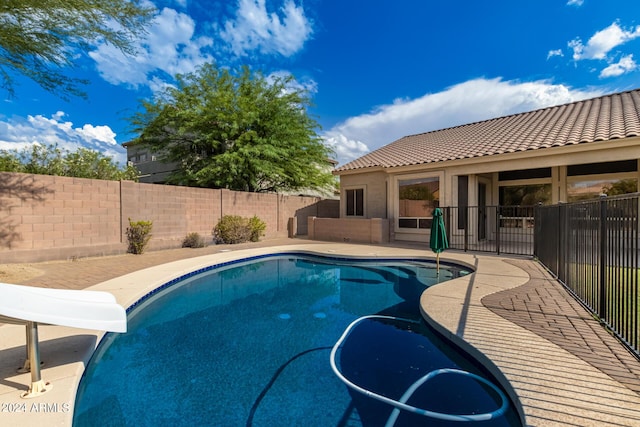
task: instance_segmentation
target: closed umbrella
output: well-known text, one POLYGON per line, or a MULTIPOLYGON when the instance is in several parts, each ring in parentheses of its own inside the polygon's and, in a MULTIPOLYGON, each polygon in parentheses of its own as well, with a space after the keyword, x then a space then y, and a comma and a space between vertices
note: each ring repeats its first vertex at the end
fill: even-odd
POLYGON ((433 212, 433 217, 431 229, 430 242, 430 247, 435 254, 436 252, 437 269, 437 273, 439 273, 439 254, 443 251, 448 248, 448 241, 442 212, 439 208, 435 208, 433 212))

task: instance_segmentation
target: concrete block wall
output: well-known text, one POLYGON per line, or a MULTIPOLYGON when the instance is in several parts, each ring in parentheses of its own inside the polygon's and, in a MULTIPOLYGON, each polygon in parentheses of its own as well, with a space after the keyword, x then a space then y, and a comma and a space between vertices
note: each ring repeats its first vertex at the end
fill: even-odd
POLYGON ((344 218, 326 218, 308 217, 308 238, 312 240, 376 244, 389 242, 389 220, 380 218, 366 219, 344 218))
POLYGON ((149 250, 179 247, 187 233, 198 232, 208 243, 212 241, 212 229, 223 215, 257 216, 267 224, 265 238, 288 237, 288 218, 309 213, 314 210, 306 208, 319 203, 320 198, 238 192, 234 191, 136 183, 128 181, 109 181, 27 174, 0 173, 0 263, 29 262, 124 253, 127 248, 126 230, 130 221, 154 221, 149 250))
POLYGON ((13 257, 20 253, 49 251, 52 258, 74 256, 80 255, 71 253, 67 256, 64 248, 95 246, 108 253, 121 245, 120 196, 120 182, 75 178, 22 174, 0 173, 0 262, 13 262, 13 257))
POLYGON ((294 223, 288 226, 294 230, 287 230, 289 233, 293 231, 292 236, 308 234, 308 229, 307 218, 311 216, 320 217, 326 217, 339 218, 339 200, 323 199, 315 197, 281 196, 281 202, 279 203, 280 209, 280 224, 286 224, 290 218, 294 218, 294 223))
POLYGON ((238 215, 244 217, 250 217, 257 216, 266 223, 265 238, 286 237, 286 223, 280 224, 278 216, 278 194, 270 194, 239 192, 227 190, 222 190, 221 201, 222 211, 226 214, 238 215))
POLYGON ((221 205, 219 201, 221 190, 137 183, 129 181, 122 181, 122 226, 123 232, 122 241, 126 243, 126 229, 129 225, 129 221, 153 221, 152 237, 149 248, 153 250, 170 247, 174 247, 183 240, 188 233, 197 232, 203 236, 206 241, 210 241, 212 229, 220 217, 221 205))

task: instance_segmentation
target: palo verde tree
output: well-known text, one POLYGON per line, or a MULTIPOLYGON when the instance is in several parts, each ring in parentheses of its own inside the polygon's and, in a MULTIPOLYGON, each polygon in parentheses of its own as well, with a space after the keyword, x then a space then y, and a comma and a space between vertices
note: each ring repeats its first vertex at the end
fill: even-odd
POLYGON ((227 69, 221 69, 211 64, 207 64, 190 74, 176 76, 177 84, 152 101, 142 101, 142 109, 130 119, 134 129, 139 136, 133 141, 148 146, 166 162, 176 162, 179 168, 170 178, 171 183, 184 185, 254 192, 276 192, 312 189, 323 191, 334 188, 334 180, 328 169, 331 152, 315 131, 320 127, 307 113, 310 100, 308 93, 297 85, 293 77, 266 77, 245 67, 235 73, 227 69))
POLYGON ((85 81, 64 75, 60 70, 76 63, 75 54, 80 51, 86 52, 99 43, 108 43, 128 55, 134 52, 134 40, 144 33, 155 9, 144 6, 142 0, 1 0, 0 5, 0 83, 12 96, 14 92, 14 73, 21 74, 33 80, 43 88, 64 98, 70 95, 85 96, 80 87, 85 81))

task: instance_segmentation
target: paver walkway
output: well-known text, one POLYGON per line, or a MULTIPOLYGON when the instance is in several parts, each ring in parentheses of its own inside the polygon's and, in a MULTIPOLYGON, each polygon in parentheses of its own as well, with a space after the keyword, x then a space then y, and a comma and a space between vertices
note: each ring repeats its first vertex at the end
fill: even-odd
POLYGON ((223 252, 254 248, 304 243, 313 245, 313 241, 293 239, 271 239, 259 242, 229 245, 213 245, 202 248, 181 248, 146 252, 139 255, 127 254, 99 257, 82 258, 73 260, 44 262, 31 265, 42 271, 40 276, 16 282, 16 284, 64 289, 83 289, 113 278, 122 276, 129 273, 151 267, 175 261, 223 252))
POLYGON ((529 273, 530 280, 522 286, 485 296, 481 301, 483 305, 502 317, 550 341, 600 370, 640 395, 640 361, 636 358, 571 296, 539 263, 528 260, 514 260, 506 261, 529 273))

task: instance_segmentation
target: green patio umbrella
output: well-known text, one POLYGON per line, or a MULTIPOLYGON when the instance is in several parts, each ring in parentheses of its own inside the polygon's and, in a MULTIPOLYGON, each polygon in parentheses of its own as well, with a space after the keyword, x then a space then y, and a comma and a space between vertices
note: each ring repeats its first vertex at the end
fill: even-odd
POLYGON ((433 212, 432 216, 433 216, 431 229, 430 242, 430 247, 432 251, 436 253, 437 269, 437 273, 439 273, 439 254, 443 251, 448 248, 448 241, 442 211, 437 207, 433 212))

